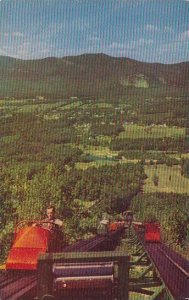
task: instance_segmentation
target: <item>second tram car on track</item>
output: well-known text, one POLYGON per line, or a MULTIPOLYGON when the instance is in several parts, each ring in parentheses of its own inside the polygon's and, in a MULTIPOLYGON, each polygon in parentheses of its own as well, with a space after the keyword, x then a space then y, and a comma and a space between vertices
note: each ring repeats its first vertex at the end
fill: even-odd
POLYGON ((160 224, 156 222, 145 222, 144 225, 145 230, 144 239, 147 242, 160 242, 161 240, 160 228, 160 224))

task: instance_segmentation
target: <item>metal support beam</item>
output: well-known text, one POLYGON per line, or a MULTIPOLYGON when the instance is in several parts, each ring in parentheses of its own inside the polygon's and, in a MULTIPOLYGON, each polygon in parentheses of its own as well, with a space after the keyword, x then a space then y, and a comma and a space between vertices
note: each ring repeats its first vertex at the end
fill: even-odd
POLYGON ((153 270, 153 265, 151 264, 140 274, 139 278, 144 278, 145 276, 146 275, 151 271, 153 270))
MULTIPOLYGON (((155 293, 154 294, 150 300, 157 300, 162 299, 161 296, 162 298, 165 294, 165 287, 163 284, 160 289, 155 293)), ((167 297, 166 299, 168 300, 167 297)))
POLYGON ((143 254, 144 250, 144 247, 140 245, 142 244, 139 243, 139 247, 136 251, 136 252, 133 253, 133 256, 137 256, 141 254, 141 251, 143 254))
POLYGON ((135 260, 132 264, 135 265, 133 264, 139 265, 140 262, 141 264, 142 260, 144 263, 144 258, 146 263, 148 262, 148 258, 146 252, 143 252, 139 257, 139 258, 135 260))

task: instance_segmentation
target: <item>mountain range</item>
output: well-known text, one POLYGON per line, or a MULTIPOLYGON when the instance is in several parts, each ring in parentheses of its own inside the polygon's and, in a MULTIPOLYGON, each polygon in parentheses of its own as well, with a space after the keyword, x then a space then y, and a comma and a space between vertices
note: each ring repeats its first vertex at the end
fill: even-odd
POLYGON ((138 89, 144 89, 160 87, 168 87, 189 88, 189 62, 183 62, 175 64, 167 64, 140 62, 132 59, 120 57, 112 57, 102 53, 100 54, 85 54, 77 56, 69 56, 61 58, 51 57, 42 59, 28 60, 23 60, 0 55, 0 97, 33 97, 38 95, 42 95, 46 97, 59 96, 104 95, 113 94, 124 94, 129 88, 138 89))

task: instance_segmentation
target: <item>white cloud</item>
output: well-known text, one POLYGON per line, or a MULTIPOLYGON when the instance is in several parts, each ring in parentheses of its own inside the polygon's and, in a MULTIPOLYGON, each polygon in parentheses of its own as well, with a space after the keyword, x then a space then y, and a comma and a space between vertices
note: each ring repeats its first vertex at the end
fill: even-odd
POLYGON ((8 37, 8 33, 6 32, 0 32, 0 37, 8 37))
POLYGON ((24 37, 24 34, 20 32, 12 32, 12 36, 15 37, 24 37))
POLYGON ((152 32, 159 32, 160 30, 158 27, 151 24, 147 24, 145 27, 146 30, 152 32))
POLYGON ((58 33, 64 29, 65 29, 66 25, 66 21, 65 23, 58 23, 54 22, 47 26, 47 30, 46 31, 49 35, 52 34, 58 33))
MULTIPOLYGON (((188 40, 189 42, 189 30, 187 30, 179 34, 178 39, 181 41, 187 41, 188 40)), ((188 1, 189 3, 189 0, 188 1)))
POLYGON ((46 56, 51 56, 52 50, 52 46, 45 43, 41 41, 35 43, 35 44, 31 41, 25 41, 21 43, 17 43, 16 40, 14 44, 1 46, 0 53, 2 55, 10 56, 12 57, 26 59, 32 59, 38 57, 44 57, 44 53, 45 55, 46 56))
POLYGON ((109 45, 109 48, 114 49, 122 49, 126 48, 126 45, 122 43, 113 42, 113 43, 109 45))
POLYGON ((0 32, 0 37, 6 37, 10 36, 20 38, 24 37, 24 34, 21 32, 0 32))
POLYGON ((101 40, 101 38, 96 36, 90 36, 89 39, 89 41, 94 42, 100 42, 101 40))
POLYGON ((165 26, 164 29, 164 33, 174 33, 174 30, 169 26, 165 26))
POLYGON ((153 40, 151 39, 147 39, 141 38, 141 39, 129 41, 126 43, 120 43, 114 42, 111 44, 110 44, 108 48, 110 49, 127 50, 136 50, 140 48, 141 47, 147 47, 153 45, 153 40))

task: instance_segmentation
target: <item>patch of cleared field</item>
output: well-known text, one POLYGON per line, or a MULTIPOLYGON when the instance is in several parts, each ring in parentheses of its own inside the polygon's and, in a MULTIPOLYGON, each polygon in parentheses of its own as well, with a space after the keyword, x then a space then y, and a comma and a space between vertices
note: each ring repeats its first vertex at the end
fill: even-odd
POLYGON ((96 166, 96 162, 82 163, 84 162, 79 162, 75 164, 76 169, 86 170, 87 169, 90 167, 95 167, 96 166))
POLYGON ((145 173, 146 173, 148 177, 145 181, 144 188, 144 192, 146 193, 161 192, 172 193, 185 193, 189 194, 189 179, 183 176, 181 176, 181 173, 180 166, 175 166, 169 167, 165 165, 161 165, 153 166, 147 165, 149 166, 145 166, 145 173), (158 187, 154 185, 153 178, 155 174, 159 177, 158 187))
POLYGON ((77 108, 83 104, 82 101, 77 101, 75 102, 61 106, 60 109, 63 110, 67 110, 77 108))
POLYGON ((109 157, 113 157, 117 156, 119 152, 117 151, 111 151, 108 147, 98 146, 92 146, 88 145, 86 146, 80 145, 79 148, 85 152, 83 153, 89 154, 94 156, 105 157, 105 156, 109 157))
POLYGON ((170 157, 171 158, 175 158, 179 160, 182 158, 189 159, 189 153, 180 153, 182 154, 178 153, 174 153, 176 154, 167 154, 166 156, 170 157))
POLYGON ((103 103, 105 102, 101 103, 95 103, 91 105, 90 104, 90 108, 112 108, 113 107, 112 104, 108 103, 103 103))
POLYGON ((105 160, 98 160, 100 161, 95 161, 87 163, 80 162, 76 163, 76 168, 79 169, 85 170, 89 168, 90 167, 99 167, 109 165, 113 165, 117 164, 117 162, 105 160))
POLYGON ((139 162, 141 160, 139 159, 131 159, 123 158, 123 159, 119 161, 122 163, 134 163, 135 164, 139 162))
POLYGON ((182 153, 182 158, 188 158, 189 160, 189 153, 184 153, 183 155, 182 153))
POLYGON ((131 163, 135 164, 139 162, 138 161, 137 159, 126 159, 117 161, 113 161, 107 160, 102 158, 102 160, 99 160, 86 163, 80 162, 76 163, 76 168, 79 169, 85 170, 90 167, 99 167, 109 165, 116 165, 118 163, 122 164, 131 163))
POLYGON ((185 128, 181 128, 174 126, 170 127, 166 126, 166 127, 160 125, 150 126, 142 126, 134 124, 129 124, 124 126, 125 131, 120 133, 119 136, 121 138, 130 138, 134 139, 143 138, 145 139, 150 138, 165 138, 172 137, 176 138, 183 137, 185 136, 186 132, 185 128))
POLYGON ((96 137, 97 141, 101 142, 105 142, 109 144, 111 141, 111 137, 110 136, 106 136, 100 135, 96 137))
POLYGON ((48 110, 46 109, 52 108, 50 104, 50 108, 47 104, 32 104, 30 105, 24 105, 20 107, 18 107, 18 111, 21 112, 27 113, 28 111, 28 113, 37 112, 42 112, 48 110))
POLYGON ((180 153, 176 153, 174 154, 166 154, 167 157, 172 158, 179 160, 182 158, 180 157, 183 157, 183 153, 182 156, 179 154, 180 153))
POLYGON ((91 109, 100 108, 112 108, 113 106, 112 104, 103 102, 101 103, 94 103, 84 104, 82 105, 82 109, 89 109, 93 108, 91 109))
POLYGON ((60 114, 55 114, 57 113, 53 114, 47 115, 49 114, 45 115, 44 114, 44 119, 47 120, 58 120, 60 118, 60 114))
POLYGON ((34 102, 36 100, 30 99, 0 99, 0 106, 10 106, 21 105, 34 102))
POLYGON ((1 138, 1 142, 8 143, 14 142, 18 140, 19 139, 19 135, 13 135, 11 136, 5 136, 1 138))
POLYGON ((22 100, 15 102, 10 102, 6 103, 6 102, 3 103, 1 99, 0 104, 1 111, 2 110, 10 112, 33 113, 33 112, 40 113, 38 112, 42 113, 44 112, 53 110, 53 113, 57 110, 62 106, 62 103, 58 102, 52 103, 44 103, 46 102, 40 103, 35 103, 35 101, 33 100, 22 100))

